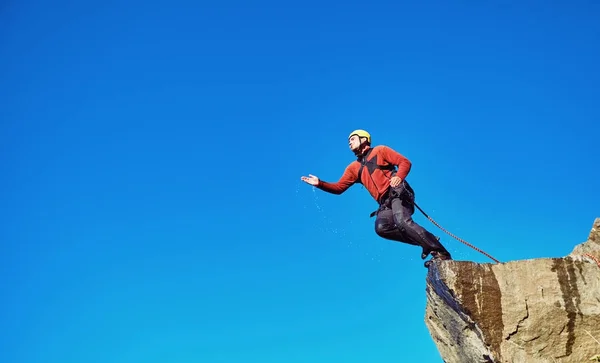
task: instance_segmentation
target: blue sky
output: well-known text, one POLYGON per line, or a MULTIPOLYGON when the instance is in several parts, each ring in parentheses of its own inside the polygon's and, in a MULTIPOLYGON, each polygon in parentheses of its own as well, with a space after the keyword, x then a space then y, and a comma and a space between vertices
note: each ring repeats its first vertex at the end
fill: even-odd
MULTIPOLYGON (((95 3, 7 1, 0 4, 0 156, 1 164, 0 295, 0 361, 9 363, 262 362, 441 362, 424 322, 426 272, 416 247, 378 239, 369 213, 377 207, 366 191, 357 185, 341 196, 328 195, 300 181, 300 176, 310 173, 334 182, 353 158, 347 147, 348 132, 359 127, 371 131, 374 143, 391 146, 414 162, 408 180, 415 189, 419 205, 442 226, 502 261, 563 256, 586 239, 595 217, 600 217, 597 179, 600 60, 600 5, 590 1, 530 2, 310 2, 287 4, 276 2, 134 2, 95 3)), ((440 231, 417 211, 413 218, 441 238, 456 259, 488 263, 492 261, 440 231)))

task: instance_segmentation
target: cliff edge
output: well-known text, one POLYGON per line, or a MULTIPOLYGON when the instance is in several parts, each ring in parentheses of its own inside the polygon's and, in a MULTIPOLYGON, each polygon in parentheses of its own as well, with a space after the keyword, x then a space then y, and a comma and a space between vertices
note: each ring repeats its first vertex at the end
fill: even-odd
POLYGON ((600 265, 600 218, 596 218, 587 241, 576 246, 570 254, 561 258, 542 258, 495 264, 476 263, 467 261, 440 261, 430 266, 426 279, 426 289, 427 297, 425 322, 444 362, 540 363, 591 362, 600 352, 600 265))

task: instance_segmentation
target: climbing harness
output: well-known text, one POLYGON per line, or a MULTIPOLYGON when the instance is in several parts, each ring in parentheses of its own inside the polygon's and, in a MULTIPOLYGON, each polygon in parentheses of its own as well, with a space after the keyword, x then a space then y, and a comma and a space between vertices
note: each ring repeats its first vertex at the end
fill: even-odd
POLYGON ((452 237, 481 253, 488 257, 497 263, 501 263, 499 261, 487 253, 456 236, 446 230, 442 227, 428 215, 418 206, 416 202, 413 201, 413 203, 426 218, 443 231, 452 237))
POLYGON ((598 267, 600 267, 600 260, 594 256, 588 253, 586 253, 582 255, 585 256, 589 257, 597 263, 598 267))

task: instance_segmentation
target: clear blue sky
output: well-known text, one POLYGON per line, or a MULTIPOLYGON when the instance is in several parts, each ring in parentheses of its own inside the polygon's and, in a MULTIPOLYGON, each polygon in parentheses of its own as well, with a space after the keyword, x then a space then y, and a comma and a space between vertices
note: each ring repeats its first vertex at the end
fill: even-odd
MULTIPOLYGON (((331 2, 177 2, 46 2, 9 0, 0 4, 0 154, 1 162, 0 361, 7 363, 370 362, 442 362, 424 323, 426 272, 416 247, 382 240, 374 232, 374 220, 367 216, 377 205, 359 185, 340 196, 329 195, 299 181, 309 173, 334 182, 353 158, 347 147, 348 132, 359 127, 371 131, 375 144, 387 144, 414 162, 408 179, 416 190, 418 203, 442 226, 502 261, 565 255, 586 239, 595 217, 600 217, 598 142, 600 110, 600 4, 591 1, 483 2, 331 2)), ((493 261, 440 231, 417 211, 414 219, 439 236, 457 259, 488 263, 493 261)))

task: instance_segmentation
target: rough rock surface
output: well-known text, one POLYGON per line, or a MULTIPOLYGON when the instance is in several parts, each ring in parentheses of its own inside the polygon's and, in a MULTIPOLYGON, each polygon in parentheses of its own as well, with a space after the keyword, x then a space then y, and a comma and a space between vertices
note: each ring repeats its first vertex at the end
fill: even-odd
POLYGON ((590 254, 600 261, 600 217, 594 221, 588 241, 576 246, 570 255, 560 258, 544 258, 515 261, 497 264, 477 263, 466 261, 441 261, 431 266, 427 276, 427 300, 425 322, 443 360, 448 363, 505 362, 526 363, 547 362, 590 362, 591 358, 600 353, 600 268, 592 258, 583 255, 590 254))

